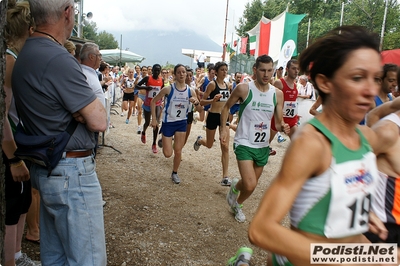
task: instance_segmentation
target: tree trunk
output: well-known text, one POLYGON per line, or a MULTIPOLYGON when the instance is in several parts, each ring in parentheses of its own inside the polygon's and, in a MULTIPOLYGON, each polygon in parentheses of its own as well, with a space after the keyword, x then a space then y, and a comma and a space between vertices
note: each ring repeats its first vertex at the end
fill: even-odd
MULTIPOLYGON (((4 98, 5 94, 3 86, 4 85, 5 67, 5 55, 6 45, 4 37, 4 27, 6 23, 6 18, 7 6, 8 0, 0 0, 0 53, 1 57, 0 64, 0 140, 4 139, 3 138, 3 123, 5 108, 5 103, 4 98)), ((0 264, 4 265, 4 247, 5 225, 5 194, 4 171, 4 166, 2 162, 2 151, 0 154, 0 264)))

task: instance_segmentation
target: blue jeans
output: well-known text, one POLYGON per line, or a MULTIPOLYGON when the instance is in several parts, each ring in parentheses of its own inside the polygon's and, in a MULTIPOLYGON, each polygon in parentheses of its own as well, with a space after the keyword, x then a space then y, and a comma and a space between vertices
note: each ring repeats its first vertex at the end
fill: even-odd
POLYGON ((41 243, 40 248, 42 266, 56 266, 60 265, 77 266, 88 265, 101 266, 106 265, 106 251, 103 212, 102 199, 102 191, 95 171, 96 165, 93 156, 80 158, 67 158, 61 159, 49 178, 46 168, 33 164, 30 169, 31 173, 32 185, 39 190, 41 198, 40 203, 40 237, 41 243))

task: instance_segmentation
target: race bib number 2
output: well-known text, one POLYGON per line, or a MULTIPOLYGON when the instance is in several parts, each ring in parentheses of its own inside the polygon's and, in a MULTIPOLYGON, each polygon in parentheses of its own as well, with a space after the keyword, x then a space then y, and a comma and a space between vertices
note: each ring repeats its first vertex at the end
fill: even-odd
POLYGON ((172 116, 179 120, 186 119, 186 114, 187 106, 185 104, 181 103, 179 104, 175 104, 172 106, 171 115, 172 116))

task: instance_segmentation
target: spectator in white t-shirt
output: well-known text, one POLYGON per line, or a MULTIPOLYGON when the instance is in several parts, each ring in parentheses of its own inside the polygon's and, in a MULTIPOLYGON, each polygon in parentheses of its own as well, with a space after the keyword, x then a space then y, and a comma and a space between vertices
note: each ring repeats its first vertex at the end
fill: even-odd
POLYGON ((299 77, 299 82, 300 84, 299 89, 298 98, 315 100, 315 94, 313 85, 309 82, 307 76, 305 75, 303 75, 299 77))

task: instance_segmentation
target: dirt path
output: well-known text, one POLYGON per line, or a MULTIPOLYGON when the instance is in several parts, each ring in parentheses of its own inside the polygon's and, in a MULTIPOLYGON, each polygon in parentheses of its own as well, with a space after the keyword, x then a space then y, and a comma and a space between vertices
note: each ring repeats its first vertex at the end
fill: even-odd
MULTIPOLYGON (((97 171, 103 190, 104 199, 107 203, 104 208, 108 263, 112 266, 129 265, 224 265, 240 246, 244 245, 252 247, 254 251, 251 265, 266 265, 266 253, 250 244, 247 237, 247 228, 255 212, 262 195, 279 168, 282 157, 289 141, 279 144, 274 141, 273 146, 277 151, 277 155, 270 158, 255 192, 244 204, 244 212, 248 221, 242 224, 238 223, 230 212, 225 199, 228 188, 218 185, 221 178, 220 148, 218 140, 210 150, 202 146, 198 152, 193 151, 193 143, 198 135, 206 136, 201 123, 194 124, 187 144, 184 148, 179 174, 181 181, 180 185, 174 185, 170 179, 172 168, 172 158, 165 159, 160 149, 158 155, 151 152, 151 130, 147 129, 148 143, 143 145, 140 140, 140 136, 136 134, 137 126, 136 117, 132 117, 129 125, 125 124, 125 118, 118 115, 111 115, 111 122, 114 126, 105 139, 105 145, 111 145, 123 153, 121 154, 108 147, 101 147, 97 159, 97 171)), ((231 149, 230 154, 229 172, 232 177, 239 177, 235 156, 231 149)), ((39 257, 38 248, 33 244, 24 242, 24 249, 35 258, 39 257)), ((231 130, 231 144, 235 134, 231 130)))

